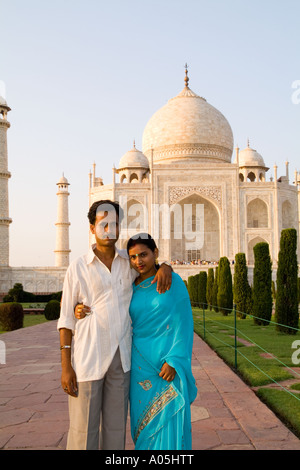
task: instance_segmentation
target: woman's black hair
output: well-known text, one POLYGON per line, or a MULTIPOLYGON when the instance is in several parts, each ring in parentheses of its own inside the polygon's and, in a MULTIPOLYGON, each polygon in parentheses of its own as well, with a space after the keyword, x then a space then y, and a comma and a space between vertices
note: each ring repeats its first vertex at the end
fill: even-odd
POLYGON ((142 244, 145 245, 154 252, 154 251, 157 247, 155 242, 153 238, 147 233, 139 233, 130 238, 127 243, 127 252, 129 255, 129 249, 138 244, 142 244))

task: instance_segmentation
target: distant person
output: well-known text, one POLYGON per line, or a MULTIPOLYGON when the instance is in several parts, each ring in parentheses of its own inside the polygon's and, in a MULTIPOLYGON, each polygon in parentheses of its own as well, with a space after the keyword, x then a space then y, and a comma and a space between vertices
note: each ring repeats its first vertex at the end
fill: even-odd
MULTIPOLYGON (((95 450, 99 448, 99 427, 101 421, 100 448, 107 450, 124 450, 130 376, 132 330, 129 314, 129 309, 132 293, 132 283, 136 274, 130 267, 126 250, 119 250, 115 247, 119 234, 119 225, 123 214, 119 204, 106 200, 93 203, 88 214, 91 232, 95 235, 96 242, 86 254, 70 264, 64 282, 60 317, 58 323, 60 335, 62 370, 62 386, 65 392, 69 394, 69 405, 70 425, 67 444, 67 450, 95 450), (79 310, 85 319, 79 321, 75 318, 74 309, 77 304, 82 304, 79 310)), ((171 268, 163 264, 154 280, 157 284, 157 289, 162 292, 169 288, 171 281, 171 268)))

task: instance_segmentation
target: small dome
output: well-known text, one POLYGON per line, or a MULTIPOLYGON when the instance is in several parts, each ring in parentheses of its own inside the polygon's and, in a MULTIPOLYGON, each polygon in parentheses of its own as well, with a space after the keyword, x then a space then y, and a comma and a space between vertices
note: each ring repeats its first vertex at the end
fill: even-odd
POLYGON ((239 152, 239 166, 242 167, 265 167, 265 163, 263 157, 255 150, 251 148, 250 147, 248 142, 248 146, 243 150, 239 152))
POLYGON ((63 175, 58 182, 57 185, 66 184, 64 185, 69 185, 68 180, 63 176, 65 175, 63 175))
POLYGON ((7 104, 6 100, 0 95, 0 105, 1 107, 6 109, 8 111, 12 110, 11 109, 7 104))
POLYGON ((149 168, 149 162, 146 156, 140 151, 135 147, 135 142, 134 145, 132 149, 123 155, 123 156, 120 161, 119 165, 119 169, 128 168, 149 168))
POLYGON ((6 106, 7 108, 7 103, 5 99, 0 95, 0 106, 6 106))

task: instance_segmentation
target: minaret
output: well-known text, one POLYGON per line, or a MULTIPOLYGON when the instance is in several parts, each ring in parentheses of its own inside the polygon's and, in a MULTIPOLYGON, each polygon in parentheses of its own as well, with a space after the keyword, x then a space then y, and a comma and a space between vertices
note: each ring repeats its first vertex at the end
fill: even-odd
POLYGON ((56 238, 55 261, 55 266, 60 267, 67 267, 69 264, 69 254, 71 250, 69 248, 69 228, 70 224, 69 220, 68 201, 69 192, 68 189, 69 184, 67 180, 63 175, 57 184, 58 188, 57 196, 58 196, 57 214, 56 231, 56 238))
POLYGON ((7 134, 7 129, 10 128, 10 124, 7 120, 7 114, 10 110, 5 100, 0 95, 0 266, 9 266, 9 225, 12 221, 9 217, 9 207, 8 184, 8 179, 12 176, 8 170, 7 134))

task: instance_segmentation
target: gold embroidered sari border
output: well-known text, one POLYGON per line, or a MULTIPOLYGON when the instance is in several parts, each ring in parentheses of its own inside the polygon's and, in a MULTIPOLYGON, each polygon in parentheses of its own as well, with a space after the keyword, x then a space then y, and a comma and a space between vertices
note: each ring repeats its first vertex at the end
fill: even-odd
POLYGON ((172 400, 178 396, 178 394, 171 384, 169 387, 160 394, 157 393, 152 401, 145 410, 142 417, 138 422, 134 435, 134 442, 135 444, 141 432, 154 418, 158 414, 165 408, 167 404, 171 402, 172 400))

